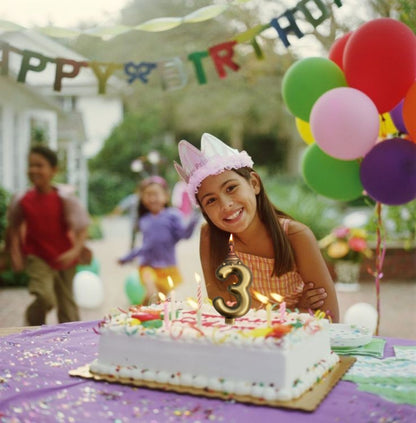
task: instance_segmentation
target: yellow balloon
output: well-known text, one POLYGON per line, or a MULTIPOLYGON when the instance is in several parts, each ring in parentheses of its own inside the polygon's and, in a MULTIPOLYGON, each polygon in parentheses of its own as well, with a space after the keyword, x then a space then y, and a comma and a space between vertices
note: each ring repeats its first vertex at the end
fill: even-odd
POLYGON ((380 123, 379 138, 384 138, 388 135, 395 134, 399 132, 397 128, 395 126, 393 122, 389 113, 385 113, 381 115, 379 115, 380 123))
POLYGON ((308 145, 313 143, 314 141, 313 135, 311 131, 310 124, 307 122, 297 117, 296 116, 295 121, 297 130, 301 137, 308 145))

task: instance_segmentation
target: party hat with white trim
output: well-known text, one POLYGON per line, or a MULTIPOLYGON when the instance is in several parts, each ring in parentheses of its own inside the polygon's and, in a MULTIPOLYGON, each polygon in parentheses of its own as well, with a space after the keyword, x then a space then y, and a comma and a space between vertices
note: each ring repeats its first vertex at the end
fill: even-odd
POLYGON ((246 151, 239 151, 230 147, 214 136, 205 132, 201 139, 201 151, 185 140, 179 142, 178 147, 181 165, 174 161, 175 168, 180 176, 187 183, 187 190, 191 200, 195 205, 196 201, 195 196, 198 191, 200 185, 205 178, 211 175, 216 175, 221 173, 225 170, 238 169, 244 167, 253 167, 253 161, 246 151))

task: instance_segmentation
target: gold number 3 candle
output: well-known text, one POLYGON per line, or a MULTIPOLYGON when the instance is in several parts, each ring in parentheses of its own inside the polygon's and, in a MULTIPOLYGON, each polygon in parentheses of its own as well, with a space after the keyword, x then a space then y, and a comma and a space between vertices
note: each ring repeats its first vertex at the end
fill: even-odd
POLYGON ((234 284, 230 284, 227 289, 236 299, 236 305, 228 306, 223 298, 219 296, 213 299, 213 305, 218 312, 225 317, 225 323, 229 324, 233 324, 235 318, 245 315, 249 310, 251 306, 251 296, 249 290, 252 280, 252 274, 250 270, 240 259, 235 253, 234 248, 233 237, 231 233, 228 248, 228 253, 223 263, 216 269, 216 277, 221 281, 227 280, 230 275, 235 275, 239 281, 234 284))

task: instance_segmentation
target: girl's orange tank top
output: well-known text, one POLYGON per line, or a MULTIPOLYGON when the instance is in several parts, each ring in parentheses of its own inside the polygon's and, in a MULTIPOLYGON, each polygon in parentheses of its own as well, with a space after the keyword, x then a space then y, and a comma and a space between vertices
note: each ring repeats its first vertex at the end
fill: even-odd
MULTIPOLYGON (((296 269, 279 276, 272 275, 274 267, 275 260, 271 258, 262 257, 246 253, 235 251, 243 263, 250 268, 253 276, 251 289, 261 293, 271 299, 270 293, 275 293, 282 296, 287 308, 294 308, 301 296, 305 285, 301 276, 296 269)), ((252 295, 252 307, 257 308, 262 304, 252 295)), ((282 220, 283 227, 286 233, 288 232, 289 219, 282 220)))

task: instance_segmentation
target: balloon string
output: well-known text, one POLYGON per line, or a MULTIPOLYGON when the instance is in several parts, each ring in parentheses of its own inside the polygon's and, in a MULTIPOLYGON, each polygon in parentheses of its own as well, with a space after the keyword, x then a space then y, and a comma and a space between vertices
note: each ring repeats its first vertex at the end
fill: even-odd
POLYGON ((379 201, 376 204, 376 214, 377 218, 376 233, 376 247, 375 268, 375 272, 372 274, 375 276, 376 298, 377 319, 377 323, 375 333, 376 336, 379 335, 380 315, 381 313, 380 298, 380 281, 383 276, 382 270, 386 251, 384 232, 384 229, 382 219, 382 205, 379 201))
POLYGON ((380 115, 381 119, 381 125, 380 132, 381 138, 386 138, 387 134, 387 128, 386 119, 384 115, 382 114, 380 115))

